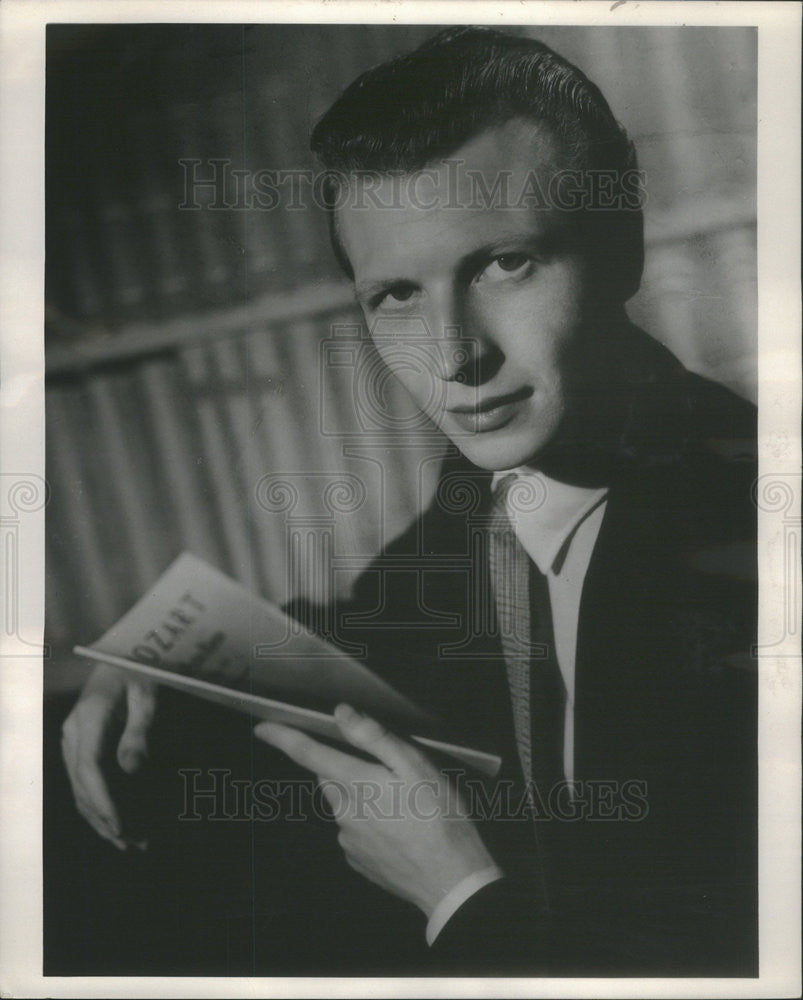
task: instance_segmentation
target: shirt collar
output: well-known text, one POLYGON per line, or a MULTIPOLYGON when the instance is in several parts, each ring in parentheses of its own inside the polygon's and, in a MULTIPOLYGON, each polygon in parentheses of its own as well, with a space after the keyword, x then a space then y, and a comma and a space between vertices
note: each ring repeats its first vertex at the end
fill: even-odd
POLYGON ((539 499, 543 497, 542 501, 523 510, 517 510, 514 525, 517 533, 526 532, 529 553, 543 575, 553 568, 572 535, 593 510, 607 497, 608 487, 588 488, 560 482, 532 469, 518 469, 494 472, 491 489, 495 490, 501 480, 512 472, 523 480, 530 480, 539 499))

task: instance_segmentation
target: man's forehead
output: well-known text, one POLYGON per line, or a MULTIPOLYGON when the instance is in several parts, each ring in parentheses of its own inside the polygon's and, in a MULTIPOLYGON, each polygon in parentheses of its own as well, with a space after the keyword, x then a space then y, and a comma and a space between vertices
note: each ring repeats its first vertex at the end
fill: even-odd
POLYGON ((552 130, 543 123, 523 117, 516 117, 488 127, 478 132, 459 147, 455 153, 442 159, 463 158, 467 165, 482 169, 497 169, 502 165, 508 165, 510 169, 559 169, 560 146, 552 130))
POLYGON ((554 230, 554 213, 544 211, 460 208, 454 211, 367 213, 348 213, 344 215, 341 236, 357 275, 360 270, 374 272, 394 263, 404 264, 419 263, 424 267, 429 257, 434 256, 445 265, 452 258, 455 264, 465 257, 481 251, 526 244, 534 246, 554 230))
POLYGON ((547 185, 553 174, 569 166, 552 131, 539 123, 523 118, 514 118, 500 124, 488 126, 451 151, 433 159, 416 170, 356 171, 347 176, 350 198, 343 198, 344 205, 359 208, 375 205, 403 208, 408 207, 424 211, 439 207, 485 207, 491 194, 510 180, 519 180, 519 187, 533 173, 547 185))
POLYGON ((458 256, 510 239, 533 238, 551 227, 554 219, 544 192, 549 191, 551 178, 558 172, 558 145, 551 134, 533 122, 517 119, 481 132, 451 153, 414 172, 356 175, 351 177, 351 189, 336 213, 337 232, 358 279, 358 272, 374 272, 396 265, 408 265, 412 257, 440 251, 458 256))

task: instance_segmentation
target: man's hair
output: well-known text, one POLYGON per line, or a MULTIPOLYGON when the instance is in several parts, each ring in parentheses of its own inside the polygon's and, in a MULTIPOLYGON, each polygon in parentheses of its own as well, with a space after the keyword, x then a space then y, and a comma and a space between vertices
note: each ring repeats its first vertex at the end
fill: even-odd
MULTIPOLYGON (((580 70, 539 41, 480 27, 446 28, 411 52, 364 72, 339 97, 314 128, 310 146, 331 178, 323 186, 334 251, 349 276, 352 269, 338 238, 334 210, 344 174, 414 172, 451 153, 485 129, 522 117, 546 127, 557 139, 571 170, 604 171, 612 176, 614 186, 631 183, 637 166, 634 147, 598 88, 580 70)), ((596 257, 620 302, 627 300, 639 287, 643 262, 643 221, 640 196, 634 206, 632 187, 626 202, 619 200, 620 208, 581 212, 583 249, 596 257)))

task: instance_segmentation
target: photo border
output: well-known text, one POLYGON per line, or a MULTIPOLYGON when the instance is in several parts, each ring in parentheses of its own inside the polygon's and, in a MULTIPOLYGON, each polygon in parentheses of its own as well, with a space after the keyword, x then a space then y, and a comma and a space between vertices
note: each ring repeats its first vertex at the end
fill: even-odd
POLYGON ((8 619, 0 635, 0 996, 161 996, 342 996, 767 997, 800 995, 800 636, 791 634, 775 642, 785 607, 800 615, 800 287, 800 5, 782 2, 572 2, 530 3, 506 2, 297 0, 280 4, 258 0, 4 0, 0 6, 0 381, 0 467, 5 503, 13 488, 20 510, 16 552, 25 554, 13 563, 8 517, 3 525, 7 580, 20 587, 19 616, 10 635, 8 619), (351 23, 633 26, 705 25, 758 27, 758 299, 760 484, 767 502, 759 502, 760 646, 772 646, 772 654, 759 654, 760 974, 757 979, 515 978, 491 979, 382 978, 42 977, 42 657, 24 646, 18 635, 42 637, 44 620, 44 510, 46 503, 44 432, 44 152, 45 26, 57 22, 333 23, 351 23))

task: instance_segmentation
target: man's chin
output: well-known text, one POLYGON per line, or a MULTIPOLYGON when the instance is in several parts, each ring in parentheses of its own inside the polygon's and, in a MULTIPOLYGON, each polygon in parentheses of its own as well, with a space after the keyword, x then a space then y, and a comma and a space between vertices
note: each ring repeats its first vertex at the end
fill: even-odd
POLYGON ((481 434, 451 436, 452 443, 458 448, 467 460, 481 469, 494 472, 516 468, 533 462, 543 446, 543 442, 530 440, 526 441, 502 434, 487 433, 481 434))

